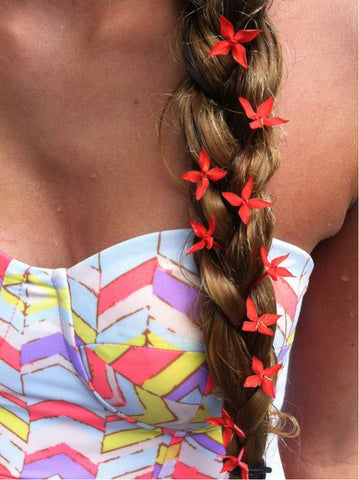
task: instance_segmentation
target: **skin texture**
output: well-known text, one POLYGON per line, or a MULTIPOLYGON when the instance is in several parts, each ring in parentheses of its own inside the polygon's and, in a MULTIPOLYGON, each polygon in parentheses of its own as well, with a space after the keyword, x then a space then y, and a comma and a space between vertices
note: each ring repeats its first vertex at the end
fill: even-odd
MULTIPOLYGON (((119 1, 59 0, 0 0, 0 163, 2 178, 0 249, 25 262, 46 267, 68 267, 102 249, 135 236, 154 231, 188 227, 188 199, 180 189, 175 188, 161 162, 156 135, 156 122, 167 93, 185 74, 183 67, 174 61, 170 49, 171 31, 183 2, 163 0, 123 0, 119 1)), ((356 477, 355 458, 344 455, 349 451, 355 452, 355 373, 347 366, 356 364, 356 349, 348 344, 356 335, 355 317, 348 316, 339 343, 341 300, 349 298, 343 308, 352 309, 356 299, 353 266, 355 247, 355 214, 350 215, 342 228, 349 207, 356 197, 356 51, 356 1, 350 0, 281 0, 272 7, 271 15, 284 45, 285 75, 275 114, 291 120, 281 128, 282 165, 270 185, 277 221, 275 236, 311 252, 314 248, 315 271, 305 302, 294 350, 288 390, 288 409, 304 420, 300 449, 291 446, 302 459, 298 467, 288 452, 283 454, 288 478, 330 478, 342 476, 337 468, 345 462, 347 479, 356 477), (328 351, 341 375, 333 376, 328 361, 328 351), (338 437, 337 425, 340 420, 346 433, 352 424, 352 433, 338 437), (318 412, 325 412, 330 420, 324 429, 318 412), (330 322, 325 338, 318 324, 330 322), (321 378, 312 364, 313 359, 321 366, 321 378), (339 278, 348 271, 350 282, 344 282, 339 278), (313 396, 304 394, 312 391, 324 393, 313 396), (326 381, 330 375, 330 390, 326 381)), ((171 128, 170 117, 165 126, 163 138, 165 153, 173 170, 179 175, 185 171, 184 142, 171 128)))

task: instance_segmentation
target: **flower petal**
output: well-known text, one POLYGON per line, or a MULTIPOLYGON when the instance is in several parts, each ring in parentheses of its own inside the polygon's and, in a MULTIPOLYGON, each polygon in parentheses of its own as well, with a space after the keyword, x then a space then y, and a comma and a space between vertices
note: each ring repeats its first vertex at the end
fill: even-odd
POLYGON ((257 115, 254 111, 249 101, 243 97, 239 97, 239 101, 241 104, 248 118, 253 119, 253 120, 256 119, 257 115))
POLYGON ((220 426, 224 425, 224 422, 222 418, 218 417, 214 417, 212 418, 207 418, 206 421, 216 426, 220 426))
POLYGON ((243 203, 243 199, 237 195, 231 192, 222 192, 222 195, 231 205, 236 206, 241 206, 243 203))
POLYGON ((245 381, 243 386, 245 387, 254 388, 261 384, 261 378, 257 375, 251 375, 253 376, 248 376, 245 381))
POLYGON ((256 321, 258 318, 258 314, 254 303, 251 298, 252 297, 247 297, 246 304, 247 317, 251 320, 256 321))
POLYGON ((272 117, 268 118, 263 118, 263 124, 267 126, 273 126, 285 123, 286 123, 290 120, 286 120, 278 117, 272 117))
POLYGON ((202 147, 200 151, 199 160, 199 165, 202 172, 206 172, 209 170, 210 164, 210 159, 208 154, 206 150, 202 147))
POLYGON ((262 334, 271 335, 269 336, 274 336, 274 331, 269 328, 265 326, 260 322, 259 321, 258 328, 258 332, 262 334))
POLYGON ((207 172, 207 177, 212 181, 216 181, 222 179, 226 174, 227 176, 227 171, 225 171, 219 168, 215 167, 214 167, 207 172))
POLYGON ((231 471, 235 468, 236 468, 237 465, 238 464, 233 462, 237 459, 234 457, 227 457, 228 459, 223 465, 222 469, 220 472, 220 473, 224 472, 231 471))
POLYGON ((215 231, 215 220, 213 215, 212 215, 209 220, 208 236, 209 235, 213 235, 215 231))
POLYGON ((230 41, 234 41, 234 27, 232 23, 226 18, 222 15, 220 15, 220 31, 222 36, 226 39, 230 41))
POLYGON ((246 55, 246 50, 244 46, 240 44, 236 44, 231 46, 231 52, 234 59, 241 65, 245 68, 248 68, 248 65, 246 55))
POLYGON ((193 182, 198 182, 201 178, 201 172, 197 171, 188 171, 181 175, 181 178, 188 181, 193 182))
POLYGON ((196 200, 200 200, 204 195, 209 185, 209 181, 207 177, 203 176, 205 177, 202 177, 201 181, 198 186, 196 190, 196 194, 195 196, 196 200))
POLYGON ((271 398, 275 398, 274 387, 273 382, 270 380, 264 377, 262 380, 262 388, 264 392, 268 394, 271 398))
POLYGON ((245 225, 247 225, 251 216, 251 211, 249 207, 245 204, 243 204, 240 208, 238 212, 239 215, 245 225))
POLYGON ((263 365, 263 363, 255 356, 253 356, 252 359, 252 370, 259 375, 262 375, 264 370, 263 365))
POLYGON ((288 258, 289 254, 288 252, 288 254, 274 258, 275 259, 271 260, 271 265, 275 267, 276 267, 281 263, 288 258))
POLYGON ((267 116, 271 113, 273 106, 274 99, 271 95, 268 99, 263 102, 258 106, 257 111, 258 115, 263 116, 267 116))
POLYGON ((241 471, 241 478, 244 480, 248 480, 249 478, 249 470, 248 465, 243 462, 240 462, 239 464, 241 471))
POLYGON ((281 316, 282 315, 272 314, 263 314, 259 319, 263 324, 267 326, 276 323, 277 321, 281 316))
POLYGON ((202 238, 207 234, 207 229, 201 224, 193 221, 189 221, 190 224, 193 229, 194 233, 197 237, 202 238))
POLYGON ((230 43, 227 41, 218 41, 212 48, 208 54, 209 58, 210 57, 217 55, 225 55, 229 53, 230 49, 230 43))
POLYGON ((247 30, 239 30, 234 36, 234 40, 241 43, 244 43, 252 41, 255 38, 261 33, 261 30, 255 29, 249 29, 247 30))
POLYGON ((229 428, 224 428, 223 431, 222 435, 223 441, 223 446, 226 447, 228 446, 233 435, 233 431, 229 428))
POLYGON ((249 179, 243 188, 241 194, 243 199, 246 201, 250 198, 252 193, 253 187, 253 177, 250 177, 249 179))
POLYGON ((188 255, 193 253, 204 248, 206 245, 206 244, 205 240, 201 240, 201 241, 193 245, 186 253, 188 255))
POLYGON ((277 275, 284 277, 291 277, 295 278, 295 277, 290 271, 283 267, 278 267, 276 270, 277 275))
POLYGON ((247 331, 251 331, 253 332, 257 330, 257 323, 255 321, 249 322, 251 321, 244 321, 242 326, 242 330, 247 331))
POLYGON ((213 243, 214 241, 212 236, 208 237, 207 236, 205 240, 206 242, 206 247, 208 250, 212 248, 213 247, 213 243))
POLYGON ((262 209, 263 208, 272 206, 273 204, 269 202, 265 201, 261 199, 255 198, 251 198, 253 199, 249 199, 247 203, 250 208, 262 209))
POLYGON ((263 126, 260 118, 256 120, 250 123, 249 122, 249 126, 252 130, 257 129, 263 128, 263 126))
POLYGON ((236 425, 234 423, 234 431, 238 436, 242 438, 246 438, 246 436, 244 432, 236 425))
POLYGON ((266 368, 263 373, 264 375, 268 377, 275 376, 278 372, 282 366, 282 364, 280 363, 270 367, 266 368))

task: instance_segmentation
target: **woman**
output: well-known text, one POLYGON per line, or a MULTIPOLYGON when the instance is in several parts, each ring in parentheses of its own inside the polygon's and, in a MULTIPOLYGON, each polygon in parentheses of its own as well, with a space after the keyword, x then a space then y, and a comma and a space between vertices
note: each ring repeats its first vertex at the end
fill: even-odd
MULTIPOLYGON (((138 478, 202 478, 224 476, 222 465, 236 477, 251 475, 284 478, 274 436, 267 437, 267 431, 283 434, 283 425, 274 423, 284 392, 290 345, 311 268, 309 253, 322 240, 339 232, 347 211, 355 198, 355 169, 352 122, 352 61, 343 43, 352 41, 352 24, 341 33, 353 7, 349 1, 341 10, 342 22, 334 21, 333 3, 277 3, 272 10, 262 1, 214 1, 56 1, 34 0, 30 2, 1 2, 1 143, 4 181, 2 255, 1 326, 2 430, 1 473, 5 477, 44 478, 58 474, 65 478, 111 478, 124 476, 138 478), (291 120, 281 128, 272 124, 251 128, 251 110, 272 97, 279 100, 275 116, 291 120), (254 39, 243 41, 242 56, 212 49, 230 33, 230 22, 237 30, 256 30, 254 39), (282 262, 295 258, 280 285, 269 273, 271 259, 288 255, 282 262), (266 383, 248 384, 257 357, 265 368, 278 367, 266 383), (276 315, 276 302, 281 319, 271 319, 267 326, 275 335, 242 329, 244 322, 255 324, 262 315, 276 315), (164 113, 161 134, 163 153, 180 188, 175 188, 160 160, 156 129, 164 113), (188 183, 206 162, 206 155, 220 177, 188 183), (180 309, 179 298, 190 300, 195 286, 202 291, 197 310, 180 309), (272 21, 286 42, 284 51, 285 83, 279 99, 282 55, 272 21), (276 134, 281 133, 281 168, 276 172, 278 161, 276 134), (245 213, 239 210, 247 196, 263 201, 250 204, 245 213), (187 286, 170 298, 172 280, 187 286), (314 39, 304 47, 303 34, 307 28, 314 39), (203 226, 192 225, 199 238, 194 238, 188 228, 189 219, 203 226), (174 91, 169 107, 163 111, 167 93, 174 91), (212 233, 199 245, 202 235, 212 227, 212 233), (318 55, 318 43, 330 53, 318 55), (231 419, 220 434, 227 412, 231 419), (188 255, 177 256, 185 243, 188 255), (190 241, 198 249, 192 255, 190 241), (262 458, 273 471, 266 471, 262 458), (188 380, 185 392, 178 390, 188 380)), ((294 474, 292 460, 284 464, 289 474, 301 476, 328 474, 326 467, 301 466, 294 474)), ((306 378, 306 391, 312 391, 316 381, 315 374, 306 378)), ((302 437, 310 448, 317 439, 302 437)), ((344 259, 350 252, 341 244, 344 259)), ((344 281, 346 293, 353 284, 344 281)), ((318 309, 314 296, 311 309, 318 309)), ((318 421, 311 411, 311 423, 318 421)))

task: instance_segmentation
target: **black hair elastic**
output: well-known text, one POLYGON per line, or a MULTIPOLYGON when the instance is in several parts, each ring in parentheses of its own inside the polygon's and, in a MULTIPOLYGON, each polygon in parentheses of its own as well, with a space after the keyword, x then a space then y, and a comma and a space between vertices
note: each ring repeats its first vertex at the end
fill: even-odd
MULTIPOLYGON (((267 473, 271 473, 272 472, 272 468, 266 466, 265 462, 262 459, 260 466, 256 467, 249 467, 248 475, 249 479, 265 479, 267 473)), ((235 476, 235 477, 240 479, 242 478, 241 474, 241 470, 240 467, 236 467, 235 469, 231 471, 231 475, 235 476)))

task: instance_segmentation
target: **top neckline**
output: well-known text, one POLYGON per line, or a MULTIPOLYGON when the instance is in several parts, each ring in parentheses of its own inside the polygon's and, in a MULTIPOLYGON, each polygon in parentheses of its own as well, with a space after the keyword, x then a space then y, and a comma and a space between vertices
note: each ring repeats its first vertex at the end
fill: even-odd
MULTIPOLYGON (((128 239, 109 246, 81 260, 69 267, 42 267, 29 264, 14 257, 1 250, 0 251, 0 257, 6 258, 8 262, 14 261, 25 270, 30 269, 34 272, 39 271, 50 273, 61 270, 69 273, 73 270, 77 269, 81 264, 88 263, 93 258, 116 249, 130 245, 132 242, 149 239, 160 234, 169 237, 187 233, 189 234, 194 232, 191 228, 180 228, 178 229, 160 230, 135 236, 128 239)), ((288 242, 273 237, 272 246, 287 250, 288 250, 288 253, 295 253, 311 263, 314 264, 312 256, 306 251, 300 247, 288 242)))

